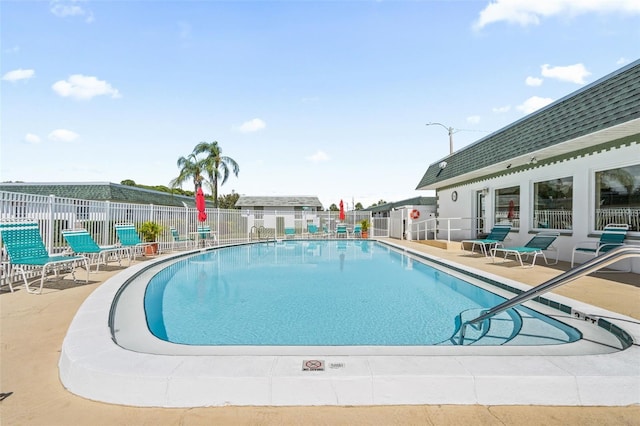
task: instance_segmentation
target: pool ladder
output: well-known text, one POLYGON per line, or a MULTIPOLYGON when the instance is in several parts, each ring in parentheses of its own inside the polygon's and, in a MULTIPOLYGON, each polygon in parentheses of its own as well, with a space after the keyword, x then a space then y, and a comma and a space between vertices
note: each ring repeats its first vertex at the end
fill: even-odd
POLYGON ((595 272, 610 265, 620 260, 632 257, 640 257, 640 246, 623 246, 614 249, 606 253, 588 261, 520 294, 488 310, 481 315, 471 320, 463 322, 460 327, 460 332, 458 343, 460 345, 464 344, 466 327, 470 325, 475 328, 482 327, 482 322, 512 307, 526 302, 552 290, 590 273, 595 272))

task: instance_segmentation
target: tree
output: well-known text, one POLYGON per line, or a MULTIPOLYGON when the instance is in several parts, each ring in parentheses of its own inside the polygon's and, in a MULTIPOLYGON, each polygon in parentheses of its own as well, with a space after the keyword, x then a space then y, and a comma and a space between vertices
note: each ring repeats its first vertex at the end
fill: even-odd
POLYGON ((240 195, 234 192, 230 193, 232 194, 227 194, 219 197, 219 208, 226 209, 235 209, 236 207, 235 205, 240 195))
POLYGON ((356 210, 362 210, 363 208, 362 204, 359 201, 357 204, 356 202, 355 209, 356 210))
POLYGON ((239 171, 239 165, 231 158, 222 155, 222 151, 216 140, 210 143, 206 142, 201 142, 194 148, 193 155, 205 154, 207 156, 201 162, 202 169, 207 175, 212 192, 214 201, 214 206, 218 208, 218 183, 221 187, 226 182, 231 171, 237 178, 239 171))
POLYGON ((194 184, 194 191, 197 191, 198 187, 202 184, 203 179, 203 169, 204 165, 202 161, 198 159, 196 153, 194 152, 185 157, 180 157, 177 161, 177 165, 180 170, 178 177, 177 177, 170 182, 171 188, 179 188, 185 181, 192 179, 194 184))
POLYGON ((135 182, 136 181, 134 181, 130 179, 127 179, 120 182, 121 185, 130 186, 137 186, 135 182))
POLYGON ((381 198, 378 202, 371 205, 367 208, 370 208, 387 204, 387 202, 382 199, 381 198))
POLYGON ((336 205, 335 203, 334 203, 330 205, 329 210, 330 211, 339 211, 339 209, 336 205))

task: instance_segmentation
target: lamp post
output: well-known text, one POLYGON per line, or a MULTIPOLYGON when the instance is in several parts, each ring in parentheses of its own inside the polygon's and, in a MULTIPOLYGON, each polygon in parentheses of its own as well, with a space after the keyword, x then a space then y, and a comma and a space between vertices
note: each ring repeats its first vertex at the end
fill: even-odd
POLYGON ((434 125, 438 125, 444 128, 448 131, 449 138, 449 142, 450 154, 454 153, 453 152, 453 133, 456 131, 451 127, 445 126, 444 124, 437 122, 428 122, 430 123, 426 123, 426 126, 434 125))

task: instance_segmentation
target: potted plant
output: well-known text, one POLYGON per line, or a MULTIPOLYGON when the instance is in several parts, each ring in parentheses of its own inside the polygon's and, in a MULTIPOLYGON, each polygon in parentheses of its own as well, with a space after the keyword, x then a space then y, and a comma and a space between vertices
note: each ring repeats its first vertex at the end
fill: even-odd
POLYGON ((157 222, 151 221, 146 221, 141 224, 138 229, 142 237, 145 242, 154 243, 145 246, 145 254, 149 254, 153 255, 158 253, 158 244, 157 239, 163 229, 157 222))
POLYGON ((360 221, 362 238, 368 238, 368 231, 370 223, 368 219, 364 219, 360 221))

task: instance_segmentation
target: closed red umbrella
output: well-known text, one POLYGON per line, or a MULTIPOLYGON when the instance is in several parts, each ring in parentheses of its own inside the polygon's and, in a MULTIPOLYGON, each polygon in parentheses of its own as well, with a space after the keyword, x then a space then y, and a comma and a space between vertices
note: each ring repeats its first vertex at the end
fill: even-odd
POLYGON ((344 208, 343 200, 340 200, 339 207, 340 208, 339 213, 339 217, 340 221, 344 221, 346 217, 345 213, 344 208))
POLYGON ((196 194, 196 207, 198 211, 198 221, 203 222, 207 219, 207 215, 205 210, 206 208, 206 204, 203 191, 202 191, 201 187, 198 187, 196 194))

